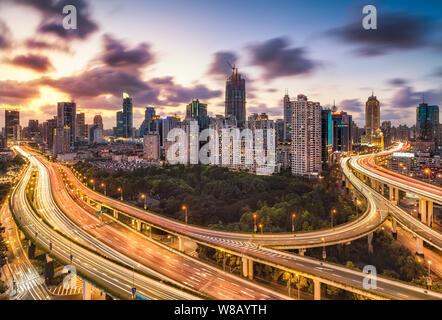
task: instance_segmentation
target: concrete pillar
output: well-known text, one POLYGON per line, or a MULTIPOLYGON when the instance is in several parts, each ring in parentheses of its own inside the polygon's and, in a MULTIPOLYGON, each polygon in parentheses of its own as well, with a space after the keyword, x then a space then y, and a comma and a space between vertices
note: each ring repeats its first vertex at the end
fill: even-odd
POLYGON ((306 251, 306 249, 304 248, 300 248, 298 252, 299 252, 299 255, 304 256, 304 255, 306 251))
POLYGON ((184 251, 184 243, 183 243, 184 241, 182 237, 178 237, 178 250, 180 251, 184 251))
POLYGON ((91 284, 84 280, 83 281, 83 300, 91 300, 91 291, 92 287, 91 284))
POLYGON ((118 211, 116 210, 114 210, 114 218, 117 219, 119 218, 118 211))
POLYGON ((416 238, 416 255, 422 256, 422 257, 424 256, 423 247, 423 240, 419 238, 416 238))
POLYGON ((394 239, 397 239, 397 222, 394 218, 390 218, 392 219, 392 234, 394 239))
POLYGON ((34 259, 35 257, 36 246, 30 241, 29 242, 28 252, 28 256, 30 259, 34 259))
POLYGON ((384 185, 385 184, 381 183, 380 191, 383 196, 384 194, 384 185))
POLYGON ((368 236, 368 250, 369 254, 373 254, 373 247, 372 243, 373 237, 373 233, 370 233, 368 236))
POLYGON ((254 273, 253 270, 253 261, 249 259, 248 260, 248 278, 251 280, 253 280, 254 273))
POLYGON ((318 279, 314 279, 314 300, 321 300, 321 283, 318 279))
POLYGON ((389 199, 394 205, 398 205, 398 189, 393 187, 389 186, 389 199))
POLYGON ((253 261, 247 258, 243 257, 242 258, 242 265, 243 275, 244 277, 248 277, 251 280, 253 280, 253 261))
POLYGON ((432 227, 433 221, 433 202, 431 201, 427 201, 427 225, 430 227, 432 227))
POLYGON ((421 222, 425 224, 427 223, 427 201, 424 199, 419 199, 419 212, 421 216, 421 222))
POLYGON ((242 269, 243 277, 248 277, 248 259, 244 257, 241 258, 242 262, 242 269))
POLYGON ((135 226, 137 231, 141 232, 141 221, 137 220, 135 220, 135 226))

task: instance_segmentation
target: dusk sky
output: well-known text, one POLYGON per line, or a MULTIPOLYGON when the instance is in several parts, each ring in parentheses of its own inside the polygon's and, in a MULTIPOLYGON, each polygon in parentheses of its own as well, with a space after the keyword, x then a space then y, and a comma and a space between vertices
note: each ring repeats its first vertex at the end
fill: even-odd
POLYGON ((122 92, 128 92, 134 99, 134 126, 139 127, 146 106, 154 106, 162 116, 176 113, 182 116, 186 105, 194 97, 207 104, 210 115, 224 114, 224 100, 225 80, 230 71, 227 61, 235 64, 246 79, 247 97, 247 114, 266 111, 273 119, 282 118, 282 100, 286 87, 292 99, 301 93, 324 106, 331 106, 334 99, 339 109, 349 112, 359 125, 363 126, 365 102, 373 89, 381 104, 381 120, 391 120, 393 124, 404 123, 411 125, 415 122, 415 108, 425 95, 425 102, 442 106, 442 1, 321 1, 243 0, 231 1, 183 0, 179 1, 119 0, 0 0, 0 124, 4 125, 4 108, 8 106, 21 108, 21 126, 26 126, 29 119, 47 120, 55 115, 57 101, 76 100, 78 111, 86 112, 87 123, 91 123, 94 114, 102 114, 107 129, 115 126, 115 111, 122 109, 122 92), (378 15, 378 30, 363 30, 362 25, 362 7, 368 4, 376 5, 378 15), (62 26, 62 8, 69 3, 77 7, 78 30, 65 30, 62 26))

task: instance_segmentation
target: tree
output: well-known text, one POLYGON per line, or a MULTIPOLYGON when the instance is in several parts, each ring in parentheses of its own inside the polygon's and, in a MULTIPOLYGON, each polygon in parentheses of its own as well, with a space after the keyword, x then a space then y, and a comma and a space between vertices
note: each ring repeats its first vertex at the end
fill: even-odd
POLYGON ((4 233, 5 229, 0 223, 0 268, 4 266, 6 263, 7 254, 8 248, 4 238, 2 235, 4 233))

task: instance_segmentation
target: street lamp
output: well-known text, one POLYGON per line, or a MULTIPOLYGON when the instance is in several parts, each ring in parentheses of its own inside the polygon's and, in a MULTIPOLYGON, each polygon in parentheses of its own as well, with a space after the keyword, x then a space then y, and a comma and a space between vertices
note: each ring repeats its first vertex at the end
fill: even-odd
POLYGON ((143 194, 142 193, 141 198, 144 199, 144 210, 148 209, 147 208, 147 198, 145 194, 143 194))
POLYGON ((182 209, 181 207, 182 211, 186 212, 185 213, 185 224, 189 223, 188 222, 188 214, 187 207, 186 205, 182 205, 182 209))
POLYGON ((428 180, 431 181, 431 169, 429 168, 425 168, 424 171, 424 173, 428 175, 428 180))
POLYGON ((331 226, 333 229, 333 223, 334 221, 333 222, 334 216, 337 212, 337 211, 336 209, 332 209, 331 212, 331 226))
POLYGON ((431 287, 432 283, 431 276, 431 263, 432 263, 429 259, 428 264, 428 276, 427 283, 428 287, 431 287))
POLYGON ((256 223, 257 219, 257 214, 255 213, 253 214, 254 226, 254 233, 258 232, 257 231, 257 221, 256 223))
POLYGON ((294 223, 296 216, 296 214, 294 213, 292 213, 292 233, 296 232, 295 231, 294 223))
POLYGON ((95 183, 94 179, 91 179, 90 182, 93 186, 93 190, 95 191, 95 183))
POLYGON ((359 206, 361 205, 361 201, 358 199, 356 202, 356 217, 358 214, 359 206))
POLYGON ((263 223, 259 224, 259 229, 260 227, 261 234, 263 234, 263 224, 261 224, 263 223))
POLYGON ((103 188, 104 194, 106 197, 106 185, 103 183, 101 183, 101 187, 103 188))
POLYGON ((123 191, 122 187, 120 187, 116 190, 120 192, 120 200, 123 201, 123 191))
POLYGON ((325 243, 325 238, 323 237, 322 236, 321 241, 323 242, 323 246, 322 257, 324 261, 326 258, 325 243))

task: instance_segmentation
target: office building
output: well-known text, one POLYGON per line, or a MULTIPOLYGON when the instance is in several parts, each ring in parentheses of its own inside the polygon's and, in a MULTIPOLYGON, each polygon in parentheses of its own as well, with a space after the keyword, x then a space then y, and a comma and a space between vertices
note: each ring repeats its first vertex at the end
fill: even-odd
POLYGON ((12 109, 7 109, 9 108, 5 109, 5 131, 6 145, 13 143, 13 142, 18 140, 17 137, 17 126, 19 126, 20 122, 20 113, 18 110, 12 109))

